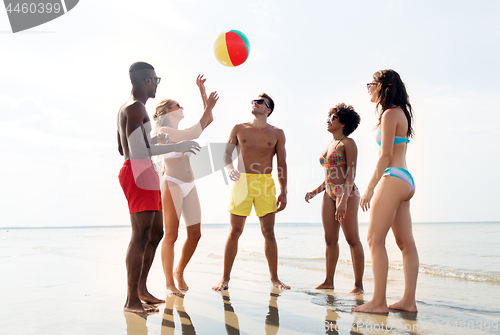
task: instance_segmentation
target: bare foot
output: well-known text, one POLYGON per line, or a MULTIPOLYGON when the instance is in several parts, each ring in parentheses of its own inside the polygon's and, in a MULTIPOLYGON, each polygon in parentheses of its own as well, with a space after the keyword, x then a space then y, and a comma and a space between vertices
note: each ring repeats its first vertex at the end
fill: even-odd
POLYGON ((316 287, 316 289, 334 289, 333 281, 332 283, 331 281, 330 283, 325 280, 326 281, 316 287))
POLYGON ((176 296, 183 297, 184 295, 180 290, 175 287, 175 285, 169 286, 167 284, 167 296, 175 295, 176 296))
POLYGON ((355 286, 355 288, 349 293, 351 293, 355 295, 363 294, 364 293, 364 289, 361 287, 359 287, 355 286))
POLYGON ((189 288, 184 279, 183 274, 176 271, 174 271, 173 275, 175 279, 176 279, 180 290, 182 290, 187 291, 189 288))
POLYGON ((147 303, 156 304, 164 303, 166 301, 155 297, 146 290, 145 292, 139 292, 139 298, 143 301, 147 303))
POLYGON ((354 312, 370 313, 379 314, 386 314, 390 311, 389 310, 386 304, 380 305, 376 304, 371 301, 363 305, 357 307, 353 307, 350 309, 354 312))
POLYGON ((152 313, 157 312, 160 310, 154 306, 153 306, 143 303, 142 305, 146 313, 152 313))
POLYGON ((129 312, 139 314, 145 314, 146 312, 142 306, 142 302, 140 305, 132 306, 124 306, 124 310, 125 312, 129 312))
POLYGON ((130 305, 125 305, 124 307, 124 311, 139 314, 143 314, 147 313, 158 312, 158 310, 156 307, 145 304, 141 303, 130 305))
POLYGON ((229 280, 222 279, 217 285, 212 287, 212 289, 216 291, 220 291, 227 290, 228 288, 228 284, 229 280))
POLYGON ((410 312, 417 313, 417 308, 415 303, 406 303, 402 300, 400 301, 390 305, 389 308, 390 309, 400 310, 410 312))
POLYGON ((278 279, 274 280, 272 280, 272 282, 273 286, 279 288, 283 290, 289 290, 291 287, 285 284, 278 279))

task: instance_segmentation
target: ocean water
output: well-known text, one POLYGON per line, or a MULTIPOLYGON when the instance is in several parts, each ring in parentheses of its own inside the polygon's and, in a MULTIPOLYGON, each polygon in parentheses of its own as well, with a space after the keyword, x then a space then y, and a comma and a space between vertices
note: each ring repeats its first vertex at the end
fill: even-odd
MULTIPOLYGON (((102 300, 114 293, 105 291, 112 287, 125 287, 125 274, 124 259, 131 229, 126 227, 113 227, 14 229, 0 229, 0 293, 10 301, 0 311, 4 315, 2 329, 6 329, 9 319, 20 323, 12 328, 18 329, 36 321, 36 327, 44 327, 43 320, 53 317, 53 308, 72 314, 72 308, 67 308, 68 301, 79 306, 78 315, 75 308, 75 318, 80 318, 90 297, 97 296, 102 300), (46 310, 40 306, 35 319, 32 306, 45 304, 49 298, 51 307, 46 310)), ((416 223, 413 228, 420 259, 420 268, 417 290, 418 321, 431 324, 449 325, 461 331, 465 329, 500 334, 500 222, 472 223, 416 223)), ((352 288, 354 279, 348 246, 342 234, 340 240, 340 255, 336 273, 334 295, 318 294, 314 287, 324 280, 324 238, 321 224, 297 224, 277 223, 275 230, 279 251, 279 277, 296 292, 307 297, 311 303, 349 313, 354 300, 348 293, 352 288)), ((247 224, 239 244, 239 252, 233 267, 231 282, 238 283, 249 281, 255 284, 269 285, 269 274, 264 253, 264 241, 258 224, 247 224)), ((229 228, 228 224, 203 225, 200 243, 186 271, 187 275, 215 278, 221 277, 224 245, 229 228)), ((394 241, 393 235, 389 233, 387 243, 390 265, 387 294, 389 303, 399 300, 404 288, 401 254, 394 241)), ((367 224, 360 224, 360 235, 365 251, 364 301, 370 300, 373 290, 373 279, 369 249, 366 242, 367 224)), ((158 250, 149 280, 149 288, 165 287, 158 250)), ((98 332, 100 325, 109 322, 110 311, 102 312, 102 318, 92 319, 98 332)), ((176 251, 178 257, 185 237, 185 229, 181 227, 176 251)), ((112 302, 119 311, 122 305, 112 302)))
MULTIPOLYGON (((419 278, 417 285, 417 305, 419 309, 418 317, 420 321, 457 328, 457 330, 479 330, 500 334, 500 222, 472 223, 419 223, 412 225, 420 260, 419 278)), ((324 280, 325 266, 324 256, 325 248, 322 224, 277 224, 275 229, 279 252, 279 268, 280 278, 295 289, 301 290, 310 295, 314 303, 328 305, 333 304, 322 296, 315 299, 315 287, 324 280)), ((232 280, 235 280, 234 273, 241 279, 251 278, 263 284, 268 282, 267 262, 264 255, 263 240, 258 224, 246 225, 239 244, 239 251, 234 267, 232 280)), ((348 313, 352 305, 352 298, 341 298, 353 288, 354 278, 348 245, 341 233, 340 242, 340 254, 335 276, 335 291, 340 293, 333 306, 348 313)), ((404 288, 404 281, 401 253, 395 242, 391 232, 389 232, 386 245, 390 263, 387 294, 389 303, 397 301, 401 298, 404 288)), ((223 244, 228 230, 227 226, 204 226, 204 232, 210 231, 210 236, 220 236, 220 238, 206 241, 200 245, 200 254, 208 254, 208 258, 193 260, 210 272, 215 268, 222 272, 220 267, 223 257, 223 244)), ((370 299, 373 291, 373 279, 370 254, 366 240, 368 224, 360 224, 360 236, 365 250, 365 271, 364 275, 365 301, 370 299)))

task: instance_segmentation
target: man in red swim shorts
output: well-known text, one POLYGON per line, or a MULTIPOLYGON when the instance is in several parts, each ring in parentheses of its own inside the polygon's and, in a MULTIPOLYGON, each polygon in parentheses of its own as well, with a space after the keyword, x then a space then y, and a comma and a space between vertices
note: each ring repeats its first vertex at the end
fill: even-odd
POLYGON ((119 174, 119 180, 128 202, 132 229, 132 235, 127 252, 126 259, 128 290, 124 311, 139 313, 158 311, 155 307, 141 303, 161 303, 165 300, 158 299, 148 292, 146 285, 147 277, 158 245, 163 235, 162 210, 159 178, 151 160, 151 156, 164 154, 172 151, 181 152, 193 152, 201 147, 194 141, 186 141, 173 144, 164 144, 166 140, 165 136, 150 138, 151 125, 145 106, 147 99, 155 97, 157 86, 160 82, 160 78, 156 76, 155 70, 150 64, 142 62, 136 62, 129 68, 129 73, 132 84, 132 93, 130 97, 121 107, 118 114, 118 150, 125 159, 124 164, 119 174))

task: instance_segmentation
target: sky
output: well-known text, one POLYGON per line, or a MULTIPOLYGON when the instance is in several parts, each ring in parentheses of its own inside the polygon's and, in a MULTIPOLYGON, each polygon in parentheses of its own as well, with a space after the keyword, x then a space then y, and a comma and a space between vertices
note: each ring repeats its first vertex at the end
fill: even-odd
MULTIPOLYGON (((320 185, 324 177, 318 156, 333 137, 326 130, 327 110, 341 102, 352 105, 361 117, 361 124, 351 136, 358 146, 358 169, 355 182, 363 193, 374 170, 378 153, 373 130, 377 121, 374 104, 369 101, 366 86, 376 71, 389 68, 396 70, 405 82, 415 114, 415 137, 408 146, 407 163, 416 183, 416 193, 410 204, 413 222, 500 221, 498 207, 500 183, 497 172, 500 161, 500 110, 498 102, 500 81, 500 1, 413 1, 403 0, 317 1, 273 0, 258 1, 178 0, 107 1, 85 0, 65 15, 40 26, 13 35, 5 10, 0 12, 1 75, 0 80, 0 156, 0 227, 112 226, 130 224, 127 203, 118 182, 118 173, 123 163, 116 144, 116 117, 119 107, 130 95, 129 66, 136 61, 150 62, 162 79, 155 99, 150 99, 146 106, 151 117, 157 103, 166 97, 176 99, 185 109, 181 128, 193 125, 202 115, 202 102, 195 82, 198 74, 205 74, 207 91, 218 91, 220 98, 214 110, 215 119, 198 140, 201 145, 226 142, 233 125, 252 120, 250 101, 262 92, 269 93, 277 106, 267 122, 285 130, 288 171, 288 207, 275 218, 278 223, 300 223, 321 222, 321 195, 306 204, 304 194, 320 185), (213 44, 220 32, 238 29, 248 37, 251 48, 248 60, 239 67, 229 68, 218 63, 213 54, 213 44)), ((229 223, 227 207, 230 186, 225 183, 221 170, 196 181, 202 207, 202 223, 229 223)), ((359 210, 359 222, 368 222, 368 214, 359 210)), ((247 222, 259 222, 253 211, 247 222)))

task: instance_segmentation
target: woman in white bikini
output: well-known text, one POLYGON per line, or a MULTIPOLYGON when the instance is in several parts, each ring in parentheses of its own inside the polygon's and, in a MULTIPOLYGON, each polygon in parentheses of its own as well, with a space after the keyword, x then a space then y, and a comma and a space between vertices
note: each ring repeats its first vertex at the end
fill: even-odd
MULTIPOLYGON (((163 268, 166 279, 167 295, 184 295, 180 290, 187 291, 188 287, 183 277, 184 271, 196 248, 201 235, 201 212, 199 200, 189 159, 190 153, 183 153, 173 152, 163 155, 164 177, 165 181, 162 187, 163 216, 165 233, 161 249, 163 268), (187 236, 178 265, 174 271, 174 245, 178 235, 179 221, 181 213, 186 224, 187 236), (179 286, 175 286, 174 276, 179 286)), ((178 129, 179 122, 184 118, 183 109, 178 102, 172 99, 165 99, 158 104, 153 118, 155 122, 155 135, 159 133, 166 133, 171 142, 177 142, 196 139, 213 120, 212 110, 218 99, 217 93, 213 91, 207 99, 204 84, 206 80, 201 74, 196 80, 203 100, 204 110, 202 117, 195 125, 185 129, 178 129)))

